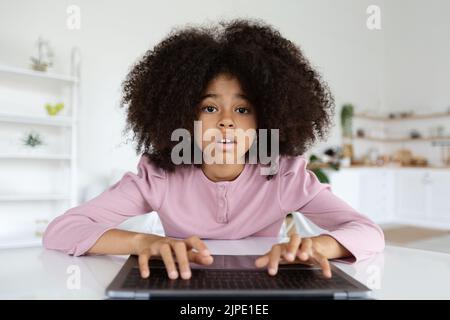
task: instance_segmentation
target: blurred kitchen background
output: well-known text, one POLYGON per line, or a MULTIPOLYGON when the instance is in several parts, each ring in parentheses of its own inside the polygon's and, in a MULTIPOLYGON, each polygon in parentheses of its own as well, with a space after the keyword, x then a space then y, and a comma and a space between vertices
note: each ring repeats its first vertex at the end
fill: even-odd
MULTIPOLYGON (((40 245, 42 233, 50 220, 74 206, 91 199, 116 182, 128 171, 136 172, 137 159, 129 135, 124 135, 125 120, 124 111, 119 107, 122 82, 133 64, 143 53, 162 39, 173 27, 241 17, 262 19, 280 30, 283 35, 298 44, 329 85, 334 95, 336 104, 335 125, 326 141, 321 141, 308 152, 309 166, 323 182, 330 183, 334 192, 354 207, 383 226, 388 244, 450 252, 450 40, 450 2, 446 0, 405 0, 387 1, 346 0, 222 1, 215 0, 129 1, 0 0, 0 248, 40 245)), ((151 213, 124 223, 123 228, 163 233, 156 214, 151 213)))

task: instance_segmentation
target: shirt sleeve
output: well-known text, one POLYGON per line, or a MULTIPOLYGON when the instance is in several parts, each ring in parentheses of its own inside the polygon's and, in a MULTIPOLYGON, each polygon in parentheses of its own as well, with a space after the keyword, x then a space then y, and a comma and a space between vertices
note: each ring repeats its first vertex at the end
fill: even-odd
POLYGON ((322 234, 331 236, 347 249, 354 257, 339 260, 343 262, 356 262, 370 257, 376 253, 383 251, 385 243, 384 240, 384 235, 380 227, 377 225, 366 216, 358 212, 344 201, 332 193, 330 185, 320 182, 314 173, 306 168, 307 162, 304 156, 284 158, 280 163, 280 205, 283 211, 287 213, 296 211, 301 212, 304 216, 323 229, 328 230, 322 234))
POLYGON ((68 210, 62 215, 54 219, 48 226, 43 237, 43 244, 45 248, 59 250, 69 254, 77 256, 85 254, 105 232, 116 227, 128 218, 153 211, 158 211, 162 203, 165 191, 166 177, 164 170, 158 168, 149 160, 147 156, 143 155, 138 164, 138 173, 126 172, 119 181, 91 200, 68 210))

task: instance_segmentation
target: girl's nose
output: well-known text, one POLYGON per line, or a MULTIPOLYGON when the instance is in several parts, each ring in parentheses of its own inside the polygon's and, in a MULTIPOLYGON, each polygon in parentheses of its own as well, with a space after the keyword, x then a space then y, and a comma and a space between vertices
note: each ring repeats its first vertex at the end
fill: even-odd
POLYGON ((224 119, 219 122, 219 127, 222 128, 233 128, 235 127, 234 122, 230 119, 224 119))

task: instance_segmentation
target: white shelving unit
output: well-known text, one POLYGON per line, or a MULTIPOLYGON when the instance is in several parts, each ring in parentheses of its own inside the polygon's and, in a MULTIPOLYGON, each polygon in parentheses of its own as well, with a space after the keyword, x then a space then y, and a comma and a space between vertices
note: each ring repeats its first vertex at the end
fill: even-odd
POLYGON ((362 155, 361 149, 364 145, 366 149, 376 150, 380 153, 393 155, 398 149, 407 149, 413 152, 414 155, 418 155, 426 157, 430 166, 436 167, 441 166, 448 167, 448 160, 444 159, 445 148, 450 149, 450 129, 449 125, 450 114, 450 110, 446 111, 417 114, 413 114, 402 117, 397 116, 393 117, 360 113, 354 114, 354 119, 359 121, 354 130, 361 129, 366 133, 360 137, 355 133, 352 141, 358 144, 354 148, 362 155), (412 130, 416 131, 421 135, 414 138, 410 136, 412 130), (442 128, 440 134, 436 131, 438 127, 442 128), (440 150, 434 146, 441 146, 440 150))
POLYGON ((9 195, 0 195, 0 201, 50 201, 65 200, 69 200, 71 196, 60 194, 26 194, 16 195, 13 194, 9 195))
POLYGON ((29 116, 25 115, 7 114, 0 114, 0 121, 3 122, 13 123, 32 124, 45 125, 49 126, 64 127, 72 127, 73 123, 72 119, 68 117, 59 117, 54 119, 46 117, 40 116, 29 116))
MULTIPOLYGON (((5 65, 0 65, 0 86, 5 85, 6 89, 0 93, 0 128, 8 126, 9 130, 27 130, 31 127, 36 127, 45 130, 56 130, 52 138, 64 141, 57 146, 53 146, 49 143, 51 151, 33 150, 8 150, 8 148, 0 148, 0 248, 32 246, 40 245, 42 233, 49 221, 66 209, 77 205, 77 119, 79 87, 79 74, 80 62, 74 62, 74 53, 72 52, 72 75, 67 75, 37 71, 5 65), (33 101, 34 93, 28 94, 24 92, 26 100, 42 110, 41 114, 28 112, 16 107, 8 109, 3 103, 1 95, 6 92, 20 92, 20 87, 31 88, 36 84, 59 89, 55 97, 62 100, 61 93, 66 91, 64 111, 71 114, 51 116, 42 111, 44 107, 40 99, 33 101), (44 169, 48 169, 52 176, 46 176, 45 182, 66 185, 64 192, 59 192, 59 187, 54 188, 56 192, 40 192, 39 188, 29 191, 30 187, 23 188, 27 190, 20 193, 18 186, 39 185, 39 181, 30 181, 26 178, 8 190, 8 179, 14 180, 14 173, 9 172, 8 165, 21 172, 24 165, 30 173, 38 173, 44 169)), ((2 138, 0 134, 0 143, 2 138)))
POLYGON ((32 155, 28 154, 12 153, 2 153, 4 154, 0 154, 0 159, 37 159, 58 160, 72 160, 72 156, 69 154, 36 154, 32 155))
POLYGON ((41 79, 46 79, 66 82, 70 84, 78 83, 78 76, 55 74, 56 73, 43 72, 11 66, 4 65, 0 65, 0 72, 13 74, 26 76, 35 77, 41 79))

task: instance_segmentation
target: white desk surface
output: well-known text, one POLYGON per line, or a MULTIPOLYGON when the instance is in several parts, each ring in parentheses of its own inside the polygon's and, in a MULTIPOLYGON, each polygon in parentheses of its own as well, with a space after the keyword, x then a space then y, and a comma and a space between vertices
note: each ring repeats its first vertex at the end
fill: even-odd
MULTIPOLYGON (((75 257, 51 250, 46 250, 40 247, 33 248, 9 249, 0 249, 0 299, 105 299, 105 289, 115 276, 126 260, 128 256, 91 256, 75 257), (80 274, 80 284, 79 289, 70 287, 70 278, 76 273, 80 274)), ((384 252, 372 258, 353 265, 338 263, 334 263, 347 273, 366 285, 373 290, 372 296, 377 299, 450 299, 450 254, 404 248, 392 246, 387 246, 384 252)), ((273 243, 278 242, 277 238, 249 238, 242 240, 210 240, 206 241, 212 254, 262 254, 269 250, 273 243)))

